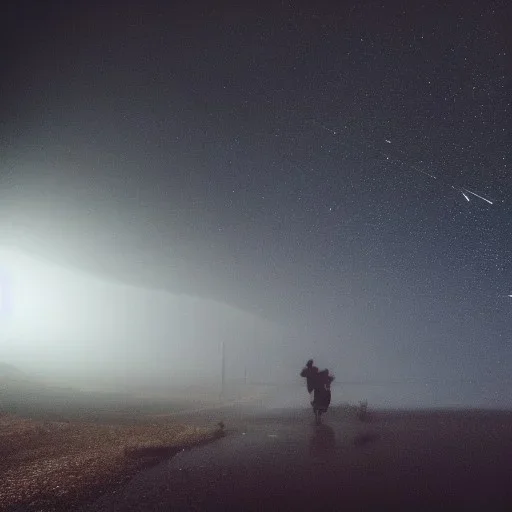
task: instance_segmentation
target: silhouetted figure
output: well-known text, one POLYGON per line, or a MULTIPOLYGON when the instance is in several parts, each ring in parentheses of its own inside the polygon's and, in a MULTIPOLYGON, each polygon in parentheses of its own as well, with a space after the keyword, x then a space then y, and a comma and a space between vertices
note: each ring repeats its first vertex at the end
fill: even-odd
POLYGON ((306 363, 306 367, 301 370, 300 377, 306 378, 308 393, 310 393, 314 390, 315 386, 316 378, 319 372, 318 368, 313 365, 313 360, 311 359, 306 363))
POLYGON ((325 413, 330 405, 331 399, 331 390, 330 386, 334 379, 334 376, 330 375, 328 369, 326 369, 317 373, 316 378, 314 390, 314 396, 313 405, 321 411, 321 413, 325 413))
POLYGON ((334 378, 327 369, 320 372, 317 367, 313 366, 313 360, 309 360, 300 375, 307 379, 308 392, 314 391, 314 397, 312 402, 311 402, 317 423, 319 424, 321 415, 327 411, 331 401, 331 393, 330 386, 334 378))

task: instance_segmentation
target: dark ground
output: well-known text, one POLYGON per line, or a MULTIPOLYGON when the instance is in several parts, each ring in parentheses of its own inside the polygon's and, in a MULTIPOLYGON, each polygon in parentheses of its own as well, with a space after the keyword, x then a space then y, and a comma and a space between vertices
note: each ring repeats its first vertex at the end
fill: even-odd
POLYGON ((488 510, 512 510, 512 412, 485 411, 375 412, 366 423, 358 420, 353 409, 339 407, 329 411, 322 426, 314 426, 311 410, 294 409, 253 412, 236 408, 197 414, 187 422, 209 423, 224 418, 228 435, 216 443, 180 453, 164 463, 140 473, 124 486, 101 497, 82 511, 189 510, 358 510, 437 510, 441 509, 488 510))

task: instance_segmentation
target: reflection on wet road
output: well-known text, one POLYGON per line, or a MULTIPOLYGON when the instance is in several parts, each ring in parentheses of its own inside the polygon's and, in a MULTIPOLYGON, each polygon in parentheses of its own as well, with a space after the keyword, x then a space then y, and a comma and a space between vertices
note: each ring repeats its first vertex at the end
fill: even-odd
POLYGON ((336 438, 334 430, 327 424, 321 424, 312 428, 312 434, 310 438, 310 454, 314 457, 319 457, 324 455, 328 455, 333 453, 336 447, 336 438))
POLYGON ((228 435, 215 443, 179 453, 168 461, 140 473, 127 484, 85 508, 87 512, 125 511, 212 510, 301 510, 305 508, 325 511, 348 509, 394 510, 433 509, 473 509, 475 504, 483 504, 486 510, 512 510, 501 506, 511 501, 509 479, 511 466, 508 454, 512 451, 511 422, 489 416, 487 426, 480 417, 458 416, 397 414, 367 423, 360 422, 354 412, 330 410, 321 425, 315 426, 310 410, 289 410, 224 415, 228 435), (493 436, 482 443, 482 433, 493 429, 493 436), (466 442, 460 444, 461 432, 466 436, 466 442))

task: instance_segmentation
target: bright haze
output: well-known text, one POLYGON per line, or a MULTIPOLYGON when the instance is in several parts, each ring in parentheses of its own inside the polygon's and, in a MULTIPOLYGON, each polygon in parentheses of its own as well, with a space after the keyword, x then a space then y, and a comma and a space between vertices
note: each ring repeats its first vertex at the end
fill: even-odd
POLYGON ((7 13, 1 88, 1 197, 4 289, 1 359, 31 371, 112 386, 128 382, 154 386, 217 382, 220 370, 220 346, 224 340, 228 358, 227 377, 294 383, 306 395, 297 373, 310 356, 337 376, 337 399, 363 398, 394 405, 410 404, 510 406, 510 378, 512 367, 512 227, 510 154, 511 72, 504 1, 445 4, 441 2, 339 2, 315 6, 312 2, 222 3, 122 1, 101 5, 95 2, 19 2, 7 13))

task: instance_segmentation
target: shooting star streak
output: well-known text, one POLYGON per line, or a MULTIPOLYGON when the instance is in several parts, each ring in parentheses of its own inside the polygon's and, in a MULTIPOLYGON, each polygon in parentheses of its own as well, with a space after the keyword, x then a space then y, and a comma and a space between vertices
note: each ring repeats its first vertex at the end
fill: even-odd
POLYGON ((319 126, 325 130, 336 136, 337 134, 337 132, 336 131, 331 129, 324 125, 316 121, 313 121, 313 123, 319 126))
POLYGON ((431 178, 436 179, 437 179, 437 177, 415 166, 411 166, 413 169, 431 178))
POLYGON ((473 195, 488 203, 489 204, 493 205, 493 202, 465 188, 461 190, 463 190, 468 193, 473 195))
MULTIPOLYGON (((468 189, 452 185, 441 177, 439 178, 416 166, 409 164, 403 159, 390 156, 370 142, 368 139, 364 138, 360 144, 375 151, 388 161, 402 168, 403 169, 408 168, 423 174, 429 178, 437 180, 438 184, 443 186, 450 187, 454 190, 461 193, 468 202, 470 201, 469 193, 493 206, 494 202, 468 189)), ((315 120, 311 120, 310 123, 317 125, 335 136, 340 133, 322 124, 315 120)), ((408 156, 399 148, 395 146, 395 151, 406 157, 408 156)), ((383 139, 386 143, 391 144, 391 140, 387 139, 383 139)))

